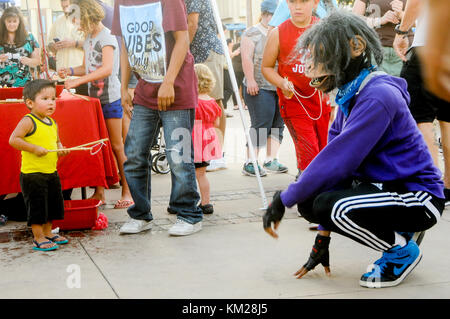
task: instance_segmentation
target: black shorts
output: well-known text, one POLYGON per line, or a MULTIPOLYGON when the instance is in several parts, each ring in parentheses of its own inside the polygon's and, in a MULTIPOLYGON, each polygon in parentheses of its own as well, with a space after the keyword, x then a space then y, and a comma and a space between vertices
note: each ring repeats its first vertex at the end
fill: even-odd
POLYGON ((56 172, 51 174, 35 173, 25 174, 21 173, 20 178, 20 184, 21 186, 27 213, 27 222, 28 226, 35 224, 42 225, 53 220, 59 220, 64 218, 64 202, 61 189, 61 185, 58 173, 56 172))
POLYGON ((211 161, 204 161, 202 162, 195 162, 194 164, 196 169, 199 168, 205 167, 209 166, 210 162, 211 161))
POLYGON ((408 89, 411 99, 409 107, 410 111, 417 123, 427 123, 432 122, 436 119, 440 121, 450 122, 450 103, 437 97, 425 89, 421 72, 421 65, 420 60, 416 52, 415 48, 413 48, 410 53, 411 55, 407 62, 404 63, 400 76, 406 80, 408 85, 408 89))

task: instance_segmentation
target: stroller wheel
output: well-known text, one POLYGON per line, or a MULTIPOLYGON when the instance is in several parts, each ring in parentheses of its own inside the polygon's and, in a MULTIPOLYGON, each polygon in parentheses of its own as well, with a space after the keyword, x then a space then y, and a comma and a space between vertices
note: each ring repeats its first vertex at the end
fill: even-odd
POLYGON ((152 162, 152 169, 157 173, 162 174, 166 174, 170 172, 170 168, 165 154, 163 153, 159 153, 155 155, 152 162))

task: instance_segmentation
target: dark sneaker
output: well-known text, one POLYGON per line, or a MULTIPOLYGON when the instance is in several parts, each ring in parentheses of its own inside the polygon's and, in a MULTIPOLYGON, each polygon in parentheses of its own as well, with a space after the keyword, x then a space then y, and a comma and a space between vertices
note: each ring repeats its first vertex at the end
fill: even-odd
MULTIPOLYGON (((244 164, 242 172, 245 175, 252 176, 256 176, 255 170, 252 162, 247 163, 249 164, 244 164)), ((263 169, 258 165, 259 172, 261 177, 263 177, 267 175, 266 171, 263 169)))
POLYGON ((445 207, 446 206, 450 205, 450 189, 446 188, 444 188, 445 203, 445 207))
POLYGON ((415 241, 411 240, 406 246, 402 247, 398 246, 398 245, 383 253, 382 257, 372 265, 372 270, 362 275, 359 283, 361 286, 369 288, 379 288, 396 286, 401 283, 420 261, 422 256, 421 252, 415 241))
POLYGON ((205 205, 199 205, 198 207, 202 210, 203 214, 213 214, 214 211, 213 206, 212 204, 207 204, 205 205))
POLYGON ((280 163, 279 163, 277 159, 273 159, 273 160, 266 163, 263 166, 266 171, 270 173, 286 173, 288 170, 288 168, 280 163))
POLYGON ((177 214, 177 212, 171 208, 169 207, 167 207, 167 212, 170 214, 177 214))

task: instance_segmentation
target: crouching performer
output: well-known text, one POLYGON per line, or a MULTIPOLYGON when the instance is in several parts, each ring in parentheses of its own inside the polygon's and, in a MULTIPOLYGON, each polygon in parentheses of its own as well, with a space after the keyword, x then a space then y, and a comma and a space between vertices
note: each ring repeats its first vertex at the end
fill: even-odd
POLYGON ((299 279, 319 264, 324 265, 326 274, 330 274, 329 256, 330 232, 336 232, 382 253, 381 258, 376 261, 369 271, 361 276, 360 285, 366 287, 387 287, 399 285, 421 260, 422 254, 419 245, 425 231, 435 225, 440 218, 444 208, 443 184, 440 171, 435 167, 424 140, 408 109, 409 97, 405 80, 377 71, 373 63, 381 65, 383 53, 377 34, 358 17, 347 12, 335 12, 311 28, 300 38, 296 48, 296 58, 304 59, 307 66, 307 76, 312 79, 310 85, 326 92, 338 88, 336 99, 339 109, 330 131, 328 144, 311 163, 296 182, 289 185, 286 190, 277 192, 263 217, 264 230, 274 237, 278 237, 276 231, 286 208, 296 204, 300 213, 307 221, 321 225, 308 261, 295 275, 299 279))

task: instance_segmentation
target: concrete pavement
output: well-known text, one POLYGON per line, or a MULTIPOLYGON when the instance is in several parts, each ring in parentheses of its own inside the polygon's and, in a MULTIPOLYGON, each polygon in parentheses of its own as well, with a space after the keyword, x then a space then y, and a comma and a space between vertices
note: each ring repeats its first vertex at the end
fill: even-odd
MULTIPOLYGON (((238 111, 231 111, 235 116, 228 119, 225 151, 229 169, 208 173, 215 213, 204 218, 202 231, 187 237, 169 237, 167 230, 177 218, 166 212, 170 191, 170 175, 152 175, 153 195, 152 210, 155 218, 153 230, 135 235, 119 235, 118 229, 127 219, 126 211, 113 209, 114 202, 120 198, 120 190, 107 190, 107 207, 101 211, 109 218, 109 227, 102 231, 77 231, 64 233, 71 242, 54 252, 45 253, 32 251, 31 240, 24 224, 11 222, 0 228, 0 233, 9 231, 9 239, 0 244, 0 298, 99 298, 103 299, 130 298, 179 299, 294 298, 327 299, 368 298, 450 298, 450 260, 447 235, 450 231, 450 208, 446 209, 439 224, 427 232, 421 246, 423 257, 421 262, 402 284, 395 288, 369 289, 359 287, 358 280, 368 265, 380 257, 378 253, 339 235, 333 234, 330 248, 332 277, 328 278, 320 266, 299 281, 292 275, 307 259, 316 234, 309 230, 307 221, 298 217, 294 209, 287 211, 279 229, 280 239, 274 240, 262 230, 262 203, 255 178, 243 176, 241 171, 245 153, 245 142, 238 111)), ((296 176, 294 149, 288 131, 280 152, 280 161, 289 167, 289 174, 269 175, 262 179, 269 202, 275 190, 285 188, 296 176)), ((73 198, 80 199, 80 190, 75 190, 73 198)))

